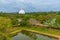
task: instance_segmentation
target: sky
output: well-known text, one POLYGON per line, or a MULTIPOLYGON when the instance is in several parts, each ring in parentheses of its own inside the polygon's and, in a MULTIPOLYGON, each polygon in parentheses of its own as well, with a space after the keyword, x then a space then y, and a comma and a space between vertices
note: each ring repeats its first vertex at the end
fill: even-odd
POLYGON ((0 11, 9 12, 18 12, 21 8, 25 10, 27 12, 34 12, 47 11, 60 11, 60 0, 0 0, 0 11))

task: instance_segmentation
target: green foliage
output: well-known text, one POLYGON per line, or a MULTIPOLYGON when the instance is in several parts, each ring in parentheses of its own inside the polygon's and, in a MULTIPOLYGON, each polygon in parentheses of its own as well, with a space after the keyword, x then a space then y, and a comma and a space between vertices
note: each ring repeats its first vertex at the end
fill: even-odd
POLYGON ((1 31, 0 38, 2 40, 9 40, 8 33, 10 32, 7 30, 11 27, 12 27, 11 19, 4 17, 0 17, 0 33, 1 31))
POLYGON ((18 24, 18 20, 15 18, 13 18, 11 19, 12 25, 17 25, 18 24))
POLYGON ((21 21, 20 24, 20 26, 30 26, 32 25, 28 22, 30 21, 21 21))
POLYGON ((60 23, 60 17, 59 19, 60 15, 59 13, 60 13, 60 12, 51 12, 53 11, 49 12, 33 12, 27 13, 23 15, 24 14, 12 13, 7 14, 9 13, 5 13, 1 12, 0 16, 8 18, 9 18, 13 21, 11 21, 13 25, 19 26, 18 25, 18 19, 17 21, 18 18, 22 19, 21 23, 19 24, 23 25, 26 25, 27 27, 27 24, 30 24, 29 21, 30 18, 36 19, 41 23, 43 24, 46 23, 51 26, 53 25, 56 26, 57 28, 57 24, 59 27, 60 23), (56 22, 53 24, 51 22, 53 18, 56 18, 56 22))
MULTIPOLYGON (((48 26, 49 27, 60 28, 60 12, 34 12, 28 13, 21 15, 23 14, 13 13, 5 13, 1 12, 0 15, 0 32, 2 33, 2 37, 0 34, 0 39, 3 40, 3 38, 6 38, 6 40, 9 40, 10 37, 8 37, 9 35, 8 34, 10 30, 8 30, 9 28, 14 26, 14 24, 16 28, 18 25, 18 20, 16 19, 21 18, 22 20, 20 23, 19 28, 20 26, 25 27, 29 27, 30 29, 31 26, 30 22, 29 21, 30 18, 36 19, 40 22, 42 23, 40 24, 45 24, 45 22, 48 26), (54 19, 55 17, 56 19, 57 20, 54 19), (54 20, 55 20, 55 21, 54 22, 54 20)), ((34 27, 36 28, 32 27, 31 29, 39 30, 40 31, 44 31, 44 28, 46 33, 47 30, 49 33, 50 33, 47 29, 46 31, 45 27, 42 28, 38 27, 34 27)), ((59 30, 59 32, 60 32, 60 31, 59 30)), ((59 33, 58 32, 58 34, 59 34, 59 33)))
POLYGON ((60 15, 57 15, 56 18, 57 19, 56 21, 59 25, 60 23, 60 15))
POLYGON ((8 29, 6 28, 12 27, 12 24, 10 19, 5 17, 0 17, 0 30, 4 32, 8 29))

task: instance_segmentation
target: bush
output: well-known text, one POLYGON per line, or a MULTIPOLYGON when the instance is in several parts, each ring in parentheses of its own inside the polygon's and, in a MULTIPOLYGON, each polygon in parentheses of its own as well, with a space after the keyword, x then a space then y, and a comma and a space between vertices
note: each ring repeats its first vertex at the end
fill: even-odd
POLYGON ((8 28, 12 27, 12 24, 10 19, 5 17, 0 17, 0 30, 5 32, 7 29, 8 28))

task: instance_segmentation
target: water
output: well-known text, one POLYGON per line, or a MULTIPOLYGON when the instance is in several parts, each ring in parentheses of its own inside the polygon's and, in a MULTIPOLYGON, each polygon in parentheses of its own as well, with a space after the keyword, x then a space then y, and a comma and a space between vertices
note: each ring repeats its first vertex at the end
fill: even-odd
POLYGON ((26 31, 21 31, 21 32, 17 34, 17 35, 12 37, 12 40, 56 40, 58 39, 54 38, 42 35, 39 34, 26 31))

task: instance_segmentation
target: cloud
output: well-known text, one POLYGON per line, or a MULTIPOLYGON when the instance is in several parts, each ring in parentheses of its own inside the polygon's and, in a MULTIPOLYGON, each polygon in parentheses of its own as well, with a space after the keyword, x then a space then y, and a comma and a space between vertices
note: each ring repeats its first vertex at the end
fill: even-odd
POLYGON ((0 4, 9 4, 10 2, 6 0, 0 0, 0 4))
POLYGON ((0 0, 0 10, 5 11, 16 11, 20 9, 21 8, 23 8, 27 11, 42 11, 55 10, 60 10, 60 0, 0 0))

